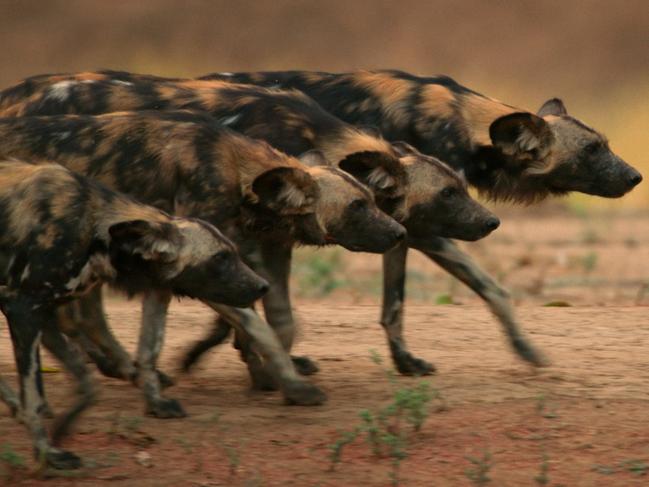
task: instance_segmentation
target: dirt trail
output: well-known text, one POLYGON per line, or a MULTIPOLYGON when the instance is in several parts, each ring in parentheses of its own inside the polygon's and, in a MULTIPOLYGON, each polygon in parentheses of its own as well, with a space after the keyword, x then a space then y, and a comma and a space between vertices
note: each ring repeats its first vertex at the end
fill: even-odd
MULTIPOLYGON (((649 359, 649 321, 646 307, 519 308, 519 314, 531 339, 548 354, 554 365, 537 373, 516 359, 507 348, 500 329, 482 305, 457 306, 408 306, 405 333, 414 352, 438 365, 439 375, 427 379, 446 399, 448 410, 432 414, 421 433, 412 439, 402 470, 402 485, 472 485, 464 471, 474 468, 466 456, 481 458, 486 450, 492 456, 491 485, 516 486, 535 485, 546 454, 550 485, 579 486, 647 485, 649 469, 649 359)), ((349 430, 359 423, 359 410, 378 408, 390 401, 391 388, 382 369, 369 359, 371 348, 387 358, 382 330, 377 326, 378 306, 336 306, 298 302, 303 329, 296 351, 315 358, 323 370, 313 379, 330 394, 329 402, 320 408, 284 407, 277 393, 253 393, 248 390, 246 373, 229 344, 209 354, 190 376, 178 376, 178 384, 167 393, 183 402, 190 416, 183 420, 158 420, 142 416, 143 402, 133 386, 101 377, 101 397, 64 445, 82 455, 89 467, 74 478, 49 479, 46 485, 177 486, 241 485, 246 486, 340 486, 389 485, 390 460, 374 458, 365 442, 359 439, 345 450, 336 471, 329 471, 329 447, 340 435, 338 430, 349 430), (149 454, 153 468, 143 467, 134 458, 141 450, 149 454)), ((200 304, 186 302, 173 304, 162 367, 172 373, 183 350, 207 329, 211 313, 200 304)), ((110 320, 119 336, 131 350, 135 342, 139 315, 137 304, 116 299, 109 302, 110 320)), ((21 455, 30 458, 24 429, 4 413, 0 414, 0 444, 7 442, 21 455)), ((55 411, 70 401, 71 385, 63 373, 46 374, 47 392, 55 411)), ((0 337, 0 373, 14 374, 5 326, 0 337)), ((31 486, 43 483, 20 472, 10 485, 31 486)), ((399 386, 412 386, 422 379, 398 377, 399 386)))

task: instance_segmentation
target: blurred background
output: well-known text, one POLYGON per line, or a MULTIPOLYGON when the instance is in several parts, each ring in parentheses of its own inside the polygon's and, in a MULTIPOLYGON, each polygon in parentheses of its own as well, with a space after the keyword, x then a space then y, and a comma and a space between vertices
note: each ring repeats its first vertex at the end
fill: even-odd
MULTIPOLYGON (((396 68, 419 74, 447 74, 476 91, 534 111, 548 98, 561 97, 571 113, 607 135, 615 151, 649 177, 649 3, 645 0, 498 1, 364 0, 230 0, 48 0, 1 0, 0 61, 0 86, 5 87, 33 74, 108 68, 176 76, 195 76, 215 71, 302 69, 341 71, 362 68, 396 68)), ((496 207, 504 224, 489 240, 468 246, 481 264, 512 288, 516 299, 542 302, 643 303, 649 264, 644 228, 645 210, 649 205, 647 181, 620 201, 576 195, 530 208, 496 207)), ((380 258, 367 256, 360 258, 332 248, 321 252, 299 251, 296 293, 311 298, 338 292, 340 299, 375 299, 380 293, 380 258)), ((415 261, 408 286, 412 298, 443 303, 470 300, 473 296, 432 266, 415 261)))

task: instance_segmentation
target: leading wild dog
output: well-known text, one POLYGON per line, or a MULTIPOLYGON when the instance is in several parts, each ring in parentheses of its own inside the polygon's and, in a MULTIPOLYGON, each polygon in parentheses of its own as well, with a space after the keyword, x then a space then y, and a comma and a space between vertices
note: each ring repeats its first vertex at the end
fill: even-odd
MULTIPOLYGON (((470 198, 461 179, 440 162, 419 153, 407 144, 397 143, 392 146, 382 139, 339 120, 303 94, 216 82, 179 81, 127 73, 103 72, 33 77, 0 95, 6 115, 20 115, 150 108, 189 108, 207 112, 229 126, 248 135, 266 140, 274 146, 290 154, 298 154, 318 148, 331 163, 346 171, 371 188, 380 207, 408 228, 410 245, 419 246, 436 236, 473 240, 484 237, 498 226, 499 220, 470 198)), ((288 245, 269 248, 265 258, 272 288, 264 299, 266 316, 288 349, 292 345, 294 327, 288 289, 291 249, 288 245)), ((213 334, 206 342, 199 344, 185 362, 186 367, 215 339, 213 334)), ((390 330, 391 347, 400 340, 400 331, 390 330)), ((303 371, 313 370, 313 366, 307 361, 299 361, 303 371)), ((255 379, 255 372, 251 371, 254 383, 261 383, 263 379, 255 379)))
MULTIPOLYGON (((420 77, 399 71, 359 71, 341 74, 298 71, 247 73, 217 73, 200 78, 252 84, 279 89, 298 89, 311 97, 334 115, 351 124, 377 127, 387 140, 408 142, 422 152, 439 158, 464 174, 469 183, 492 200, 529 204, 553 195, 562 195, 574 191, 610 198, 621 197, 641 182, 643 176, 612 152, 605 137, 569 114, 560 99, 547 100, 536 114, 487 97, 461 85, 446 76, 420 77)), ((544 365, 546 360, 523 335, 515 317, 508 293, 448 239, 436 238, 417 248, 480 295, 503 325, 511 344, 520 357, 536 366, 544 365)), ((384 292, 381 322, 388 332, 394 362, 399 371, 406 374, 428 373, 434 370, 432 365, 411 355, 402 338, 405 268, 407 246, 403 244, 384 255, 384 292)))
POLYGON ((224 303, 235 306, 249 305, 267 290, 268 284, 241 261, 233 244, 211 225, 196 219, 173 217, 157 209, 137 202, 55 164, 33 164, 1 160, 0 165, 0 256, 5 263, 0 292, 0 307, 8 322, 20 381, 20 403, 7 384, 0 379, 2 397, 17 411, 20 407, 22 419, 32 438, 36 458, 56 468, 77 468, 81 462, 75 454, 53 447, 44 428, 41 416, 44 405, 39 358, 40 340, 69 366, 79 383, 80 398, 76 404, 62 416, 54 429, 53 438, 57 438, 94 399, 92 382, 82 359, 63 337, 56 326, 56 307, 107 281, 129 293, 168 293, 199 299, 209 304, 224 303))
MULTIPOLYGON (((25 117, 0 119, 0 154, 35 162, 48 159, 128 194, 140 201, 179 215, 202 218, 224 231, 242 250, 246 259, 252 260, 266 248, 291 247, 295 243, 318 245, 339 244, 351 250, 385 252, 406 236, 403 227, 379 210, 365 188, 340 170, 327 166, 309 167, 259 141, 251 139, 219 125, 210 117, 194 113, 144 111, 115 113, 96 116, 74 116, 25 117)), ((325 400, 324 392, 299 377, 273 333, 261 334, 266 325, 253 311, 213 306, 232 325, 243 330, 252 340, 251 356, 260 354, 289 403, 320 404, 325 400)), ((155 366, 162 343, 165 319, 170 293, 145 295, 141 336, 138 351, 139 380, 145 393, 148 412, 159 417, 183 416, 184 412, 176 400, 162 397, 155 366)), ((113 375, 128 378, 135 372, 126 354, 109 333, 98 301, 93 316, 101 322, 85 319, 78 325, 117 366, 113 375)))

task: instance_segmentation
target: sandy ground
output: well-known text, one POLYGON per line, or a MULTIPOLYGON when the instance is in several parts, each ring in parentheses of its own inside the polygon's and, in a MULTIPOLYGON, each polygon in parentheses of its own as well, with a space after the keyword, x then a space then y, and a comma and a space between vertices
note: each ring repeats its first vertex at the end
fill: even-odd
MULTIPOLYGON (((494 486, 628 486, 649 484, 649 326, 642 285, 648 264, 649 232, 636 217, 620 227, 549 216, 533 224, 518 219, 493 238, 493 245, 474 246, 472 252, 483 265, 495 272, 528 255, 522 266, 504 276, 517 298, 519 319, 530 337, 553 361, 549 368, 534 371, 511 353, 496 322, 481 303, 458 287, 453 297, 463 305, 438 306, 414 297, 408 304, 405 334, 414 353, 437 364, 438 374, 427 379, 399 377, 393 386, 382 368, 370 359, 371 349, 388 358, 383 333, 377 323, 379 310, 375 296, 352 289, 340 289, 324 299, 297 299, 296 304, 302 328, 296 352, 316 358, 322 370, 312 379, 330 395, 326 405, 312 408, 283 406, 279 394, 250 392, 246 371, 229 344, 209 353, 190 376, 176 373, 178 359, 190 343, 207 331, 212 314, 197 302, 173 303, 161 367, 175 376, 178 383, 166 393, 182 402, 190 417, 178 420, 160 420, 143 416, 143 402, 138 391, 130 384, 98 377, 102 389, 98 403, 82 419, 64 446, 82 456, 87 466, 82 471, 42 480, 25 467, 17 470, 0 477, 0 485, 159 486, 390 486, 391 459, 376 457, 362 437, 346 447, 335 470, 330 470, 330 446, 360 422, 358 414, 364 409, 377 410, 389 403, 395 389, 414 386, 424 379, 444 398, 445 409, 434 409, 419 433, 410 435, 400 473, 401 486, 470 486, 480 462, 494 486), (587 269, 566 264, 572 257, 596 251, 599 264, 587 269), (545 271, 544 283, 526 291, 527 275, 536 276, 545 271), (573 307, 541 307, 545 301, 567 299, 573 307), (596 237, 585 235, 575 222, 595 228, 596 237)), ((137 339, 138 303, 112 298, 108 304, 109 317, 119 338, 132 350, 137 339)), ((0 408, 0 453, 10 447, 32 465, 25 429, 0 408)), ((46 373, 46 388, 53 409, 60 410, 70 402, 73 386, 64 373, 46 373)), ((15 378, 5 326, 0 328, 0 372, 15 378)), ((377 259, 362 257, 346 263, 368 262, 363 268, 372 277, 377 259)), ((417 257, 410 263, 423 273, 417 257)), ((431 265, 431 283, 438 274, 431 265)), ((46 357, 46 366, 57 365, 46 357)))

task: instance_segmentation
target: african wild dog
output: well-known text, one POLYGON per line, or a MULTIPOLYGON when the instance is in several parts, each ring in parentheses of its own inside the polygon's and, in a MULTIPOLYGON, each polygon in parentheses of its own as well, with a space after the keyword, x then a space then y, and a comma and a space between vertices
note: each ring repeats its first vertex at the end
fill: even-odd
MULTIPOLYGON (((0 119, 0 154, 29 161, 52 160, 78 173, 94 178, 139 200, 175 214, 202 218, 218 227, 237 243, 247 259, 262 275, 266 270, 254 262, 256 254, 277 246, 290 247, 295 243, 314 245, 339 244, 351 250, 385 252, 405 237, 404 228, 378 209, 369 191, 344 172, 325 165, 309 167, 259 141, 238 134, 215 122, 211 117, 186 111, 174 112, 143 111, 114 113, 96 116, 67 115, 0 119)), ((185 413, 176 401, 161 396, 159 379, 155 366, 162 341, 166 311, 171 294, 145 295, 141 340, 138 349, 139 378, 146 397, 148 412, 160 417, 181 416, 185 413)), ((287 355, 262 342, 253 344, 266 363, 270 364, 287 401, 300 404, 321 404, 325 398, 324 393, 298 376, 287 355)), ((85 299, 85 309, 95 309, 94 319, 84 319, 77 324, 114 364, 113 376, 131 378, 136 372, 126 354, 109 333, 96 292, 85 299)), ((256 329, 265 325, 252 310, 239 310, 218 306, 220 315, 255 341, 265 339, 254 335, 256 329)))
MULTIPOLYGON (((57 440, 78 414, 92 402, 94 396, 92 382, 83 362, 62 336, 55 325, 57 304, 74 299, 93 287, 109 282, 131 294, 164 292, 199 299, 209 303, 225 303, 235 306, 249 305, 267 290, 269 284, 251 271, 240 259, 234 245, 210 224, 196 219, 173 217, 155 208, 141 204, 55 164, 29 164, 13 160, 0 162, 0 219, 3 230, 0 236, 0 254, 7 263, 0 292, 0 305, 9 325, 20 382, 21 416, 32 437, 36 458, 56 468, 77 468, 81 461, 76 455, 52 446, 41 420, 43 404, 39 357, 40 340, 68 365, 79 382, 80 399, 54 427, 53 440, 57 440)), ((3 380, 0 392, 9 404, 18 409, 18 399, 3 380)))
MULTIPOLYGON (((438 157, 465 175, 469 183, 491 199, 527 203, 538 201, 550 195, 559 195, 574 191, 605 197, 620 197, 641 182, 642 176, 611 151, 605 137, 568 114, 562 102, 557 99, 548 100, 536 114, 507 105, 466 88, 446 76, 420 77, 399 71, 359 71, 341 74, 319 72, 288 71, 249 73, 216 73, 202 78, 286 89, 298 89, 313 98, 327 110, 348 123, 377 127, 387 140, 408 142, 422 152, 438 157)), ((514 349, 522 358, 539 367, 548 362, 522 334, 515 318, 508 293, 447 239, 436 238, 417 248, 471 288, 484 299, 503 325, 514 349)), ((406 348, 401 335, 403 312, 406 248, 405 244, 384 255, 384 297, 381 323, 387 330, 396 366, 401 373, 428 373, 434 370, 432 365, 411 355, 406 348)))
MULTIPOLYGON (((102 72, 33 77, 0 94, 0 104, 8 115, 111 110, 126 108, 166 107, 171 106, 205 110, 225 123, 251 136, 262 138, 291 155, 313 148, 321 149, 332 162, 353 175, 372 189, 381 208, 409 228, 409 244, 419 247, 438 236, 471 240, 483 237, 498 226, 498 220, 470 199, 460 179, 439 162, 423 156, 406 144, 395 144, 392 148, 382 139, 353 127, 332 116, 304 95, 229 84, 174 80, 119 72, 102 72)), ((265 260, 273 267, 268 276, 274 283, 264 301, 266 315, 287 348, 291 346, 294 328, 287 283, 291 256, 289 248, 276 246, 265 260)), ((394 351, 401 339, 400 330, 390 329, 390 344, 394 351)), ((303 372, 316 370, 306 359, 297 362, 303 372)), ((198 347, 205 350, 209 344, 209 339, 198 347)), ((186 366, 195 358, 195 354, 186 360, 186 366)))

